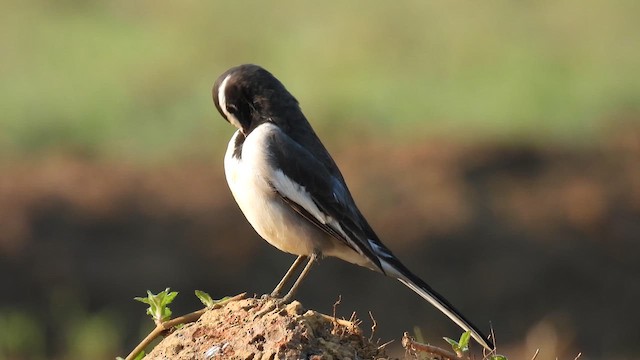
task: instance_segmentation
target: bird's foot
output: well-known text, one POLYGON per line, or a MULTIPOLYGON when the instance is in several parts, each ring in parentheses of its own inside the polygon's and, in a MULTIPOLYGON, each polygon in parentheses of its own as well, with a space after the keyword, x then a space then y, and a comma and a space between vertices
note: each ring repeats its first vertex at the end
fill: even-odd
POLYGON ((286 296, 282 296, 278 293, 267 293, 269 294, 264 294, 259 297, 262 300, 266 300, 264 301, 270 300, 279 305, 290 302, 291 299, 287 299, 286 296))
POLYGON ((254 319, 261 317, 269 313, 279 311, 283 308, 282 307, 288 303, 284 298, 277 297, 272 294, 263 294, 260 298, 265 301, 264 308, 260 309, 254 316, 254 319))
POLYGON ((280 297, 276 294, 272 293, 268 294, 264 294, 260 296, 260 299, 265 300, 273 299, 277 299, 280 297))
POLYGON ((264 294, 259 297, 260 299, 266 301, 264 302, 269 301, 273 304, 274 304, 278 307, 280 307, 289 303, 293 301, 293 294, 288 294, 284 296, 280 296, 280 294, 272 293, 268 294, 264 294))
POLYGON ((293 298, 295 291, 295 289, 293 289, 290 291, 284 296, 278 299, 278 300, 280 303, 281 304, 287 304, 293 301, 294 300, 293 298))

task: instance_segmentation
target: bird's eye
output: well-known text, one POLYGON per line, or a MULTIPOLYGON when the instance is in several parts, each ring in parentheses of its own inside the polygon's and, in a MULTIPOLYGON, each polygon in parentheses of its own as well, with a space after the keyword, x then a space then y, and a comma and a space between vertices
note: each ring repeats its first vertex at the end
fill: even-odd
POLYGON ((227 111, 229 111, 231 113, 235 113, 237 111, 237 107, 233 104, 227 104, 227 111))

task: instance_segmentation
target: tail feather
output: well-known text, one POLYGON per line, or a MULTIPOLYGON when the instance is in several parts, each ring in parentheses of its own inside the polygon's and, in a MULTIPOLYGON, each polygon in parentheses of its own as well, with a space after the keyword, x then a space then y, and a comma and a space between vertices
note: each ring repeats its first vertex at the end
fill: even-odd
POLYGON ((472 337, 481 345, 489 350, 494 350, 494 343, 486 337, 475 325, 468 320, 450 303, 421 279, 412 273, 402 264, 394 258, 381 259, 381 264, 384 272, 389 276, 395 277, 402 283, 429 302, 443 313, 464 330, 469 331, 472 337))

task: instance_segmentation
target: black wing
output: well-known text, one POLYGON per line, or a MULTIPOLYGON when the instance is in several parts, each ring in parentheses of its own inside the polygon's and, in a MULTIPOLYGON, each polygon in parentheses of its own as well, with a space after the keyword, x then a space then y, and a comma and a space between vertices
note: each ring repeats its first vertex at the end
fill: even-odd
MULTIPOLYGON (((377 237, 356 206, 347 187, 342 178, 337 168, 328 169, 325 162, 319 161, 314 154, 293 140, 283 132, 278 130, 270 138, 267 146, 274 168, 281 169, 282 173, 271 180, 271 185, 274 189, 290 207, 327 234, 342 242, 357 252, 370 259, 378 268, 382 270, 377 252, 379 245, 377 237)), ((324 157, 330 157, 322 146, 311 150, 322 152, 324 157)))

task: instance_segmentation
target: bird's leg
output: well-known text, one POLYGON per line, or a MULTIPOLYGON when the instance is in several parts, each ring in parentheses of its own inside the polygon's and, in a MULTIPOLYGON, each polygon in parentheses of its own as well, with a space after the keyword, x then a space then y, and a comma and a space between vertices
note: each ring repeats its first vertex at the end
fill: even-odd
POLYGON ((276 287, 271 293, 271 297, 277 298, 280 294, 283 288, 290 279, 300 265, 307 257, 306 255, 299 255, 293 263, 282 279, 276 287))
POLYGON ((282 298, 282 302, 285 303, 289 302, 295 293, 297 289, 302 282, 303 279, 307 276, 309 271, 316 261, 320 253, 314 252, 310 257, 308 262, 303 270, 287 294, 282 298))

